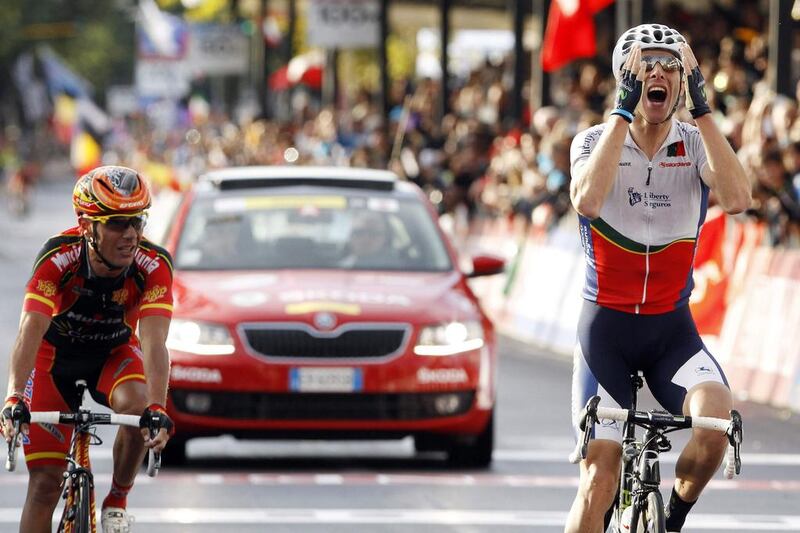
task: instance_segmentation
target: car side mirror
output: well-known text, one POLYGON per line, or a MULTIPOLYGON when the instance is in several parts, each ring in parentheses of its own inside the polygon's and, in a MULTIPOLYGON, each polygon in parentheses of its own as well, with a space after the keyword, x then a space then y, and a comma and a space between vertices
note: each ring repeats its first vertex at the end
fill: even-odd
POLYGON ((498 274, 503 272, 505 268, 505 260, 496 256, 488 255, 477 255, 472 258, 473 267, 472 272, 468 274, 468 278, 472 278, 498 274))

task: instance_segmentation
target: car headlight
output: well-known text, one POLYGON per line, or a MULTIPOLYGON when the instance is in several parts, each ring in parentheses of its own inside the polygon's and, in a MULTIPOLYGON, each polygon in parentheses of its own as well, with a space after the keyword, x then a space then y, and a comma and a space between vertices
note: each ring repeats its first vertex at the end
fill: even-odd
POLYGON ((166 343, 167 348, 199 355, 228 355, 234 352, 233 340, 228 330, 225 326, 179 319, 172 319, 166 343))
POLYGON ((483 329, 479 321, 455 321, 451 322, 423 327, 420 332, 414 351, 415 355, 428 356, 449 356, 479 349, 484 345, 483 329))

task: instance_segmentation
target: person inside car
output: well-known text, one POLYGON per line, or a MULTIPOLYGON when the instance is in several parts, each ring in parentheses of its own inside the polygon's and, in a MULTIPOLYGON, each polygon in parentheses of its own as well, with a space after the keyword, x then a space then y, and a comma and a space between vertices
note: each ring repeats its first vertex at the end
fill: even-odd
POLYGON ((201 251, 201 265, 206 268, 223 268, 229 265, 232 257, 245 256, 253 252, 251 242, 245 237, 245 233, 249 234, 249 226, 240 214, 209 218, 206 222, 200 243, 201 251))
POLYGON ((345 250, 345 255, 340 262, 340 267, 354 269, 384 269, 398 266, 399 256, 392 242, 392 229, 386 214, 379 211, 363 210, 355 212, 352 219, 349 237, 345 250))

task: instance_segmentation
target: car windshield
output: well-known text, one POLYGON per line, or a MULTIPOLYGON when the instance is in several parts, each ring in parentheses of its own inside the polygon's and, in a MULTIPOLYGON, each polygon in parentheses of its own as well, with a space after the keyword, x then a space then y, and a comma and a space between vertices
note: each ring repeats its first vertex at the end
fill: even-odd
POLYGON ((245 195, 210 198, 198 198, 188 214, 175 258, 177 268, 191 270, 287 269, 331 269, 417 271, 445 271, 452 268, 450 258, 433 219, 423 204, 417 199, 358 194, 288 194, 264 196, 245 195))

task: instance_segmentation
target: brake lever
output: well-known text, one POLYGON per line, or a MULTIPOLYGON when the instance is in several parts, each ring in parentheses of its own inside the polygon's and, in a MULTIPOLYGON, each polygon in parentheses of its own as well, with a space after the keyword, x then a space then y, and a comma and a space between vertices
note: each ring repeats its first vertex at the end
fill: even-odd
POLYGON ((731 410, 731 426, 728 435, 729 442, 733 448, 734 452, 734 459, 735 473, 739 476, 741 469, 741 463, 740 450, 743 439, 743 428, 741 414, 736 410, 731 410))
POLYGON ((580 423, 580 427, 583 432, 583 439, 580 448, 580 453, 581 459, 586 459, 588 451, 588 444, 591 431, 592 431, 597 420, 597 408, 600 401, 600 396, 594 396, 588 400, 586 405, 582 412, 580 423))
MULTIPOLYGON (((147 476, 151 477, 155 477, 160 469, 161 467, 161 452, 155 452, 152 448, 148 452, 147 476)), ((150 436, 150 440, 153 440, 157 435, 159 431, 154 431, 152 427, 148 428, 150 436)))
POLYGON ((14 436, 8 443, 8 451, 5 466, 6 470, 10 472, 15 471, 18 451, 21 441, 21 432, 20 434, 21 422, 18 418, 13 421, 14 436))

